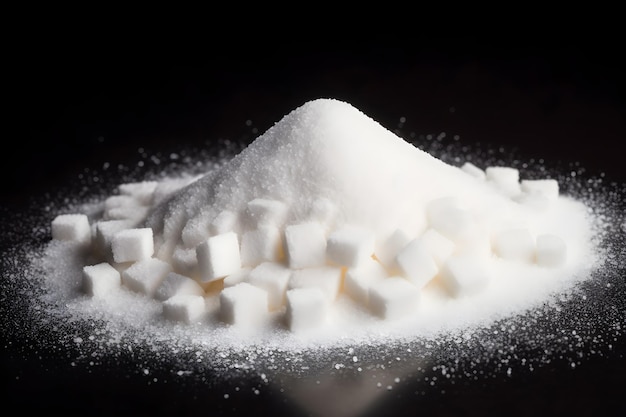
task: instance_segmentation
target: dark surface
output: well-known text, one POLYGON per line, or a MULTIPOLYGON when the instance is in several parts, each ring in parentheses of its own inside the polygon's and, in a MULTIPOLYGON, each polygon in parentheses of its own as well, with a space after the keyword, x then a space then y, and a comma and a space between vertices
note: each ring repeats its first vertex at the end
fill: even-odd
MULTIPOLYGON (((20 209, 32 196, 81 173, 85 167, 132 159, 140 147, 151 149, 170 148, 179 143, 234 137, 245 131, 245 120, 252 120, 261 133, 288 112, 311 98, 328 97, 347 101, 392 130, 402 116, 419 133, 457 133, 468 144, 479 142, 520 149, 529 157, 576 162, 621 184, 625 179, 622 148, 626 137, 625 66, 616 48, 618 40, 598 34, 593 38, 550 38, 541 42, 498 41, 467 38, 392 40, 367 43, 340 40, 326 45, 299 42, 278 44, 249 40, 240 45, 223 45, 217 41, 186 48, 175 42, 113 41, 103 36, 76 43, 46 35, 21 51, 9 65, 15 74, 10 85, 19 93, 11 97, 10 121, 18 126, 2 142, 13 149, 4 152, 0 172, 4 189, 0 203, 20 209)), ((557 364, 509 381, 450 387, 446 395, 407 396, 373 407, 371 415, 510 415, 597 416, 622 415, 626 409, 623 400, 626 372, 623 358, 624 340, 615 341, 616 355, 592 358, 573 370, 557 364)), ((55 357, 33 352, 27 363, 21 362, 22 348, 5 344, 3 363, 2 405, 49 414, 94 414, 115 415, 205 415, 234 413, 217 393, 198 393, 195 388, 164 401, 172 393, 162 384, 146 392, 145 381, 120 379, 117 369, 83 372, 54 367, 55 357), (71 406, 65 401, 71 393, 71 406)), ((235 413, 255 412, 260 415, 303 415, 300 411, 270 395, 248 397, 235 413)))

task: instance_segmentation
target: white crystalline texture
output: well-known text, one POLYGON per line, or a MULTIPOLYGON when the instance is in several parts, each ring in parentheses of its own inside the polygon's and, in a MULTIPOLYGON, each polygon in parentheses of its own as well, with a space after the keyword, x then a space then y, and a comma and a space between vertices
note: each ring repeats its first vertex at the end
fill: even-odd
POLYGON ((249 283, 265 290, 268 295, 269 310, 276 310, 284 306, 285 296, 291 274, 291 270, 282 264, 271 262, 264 262, 252 269, 249 274, 247 280, 249 283))
POLYGON ((397 229, 382 242, 378 243, 375 250, 375 256, 385 267, 391 270, 398 267, 396 260, 397 255, 410 243, 412 239, 408 233, 401 229, 397 229))
POLYGON ((369 259, 374 254, 375 238, 374 234, 368 230, 357 226, 350 225, 346 225, 331 233, 327 240, 327 255, 330 261, 340 266, 353 267, 357 267, 361 264, 369 259))
POLYGON ((286 315, 287 324, 290 331, 298 333, 317 329, 324 326, 328 320, 329 302, 328 297, 318 288, 298 288, 289 290, 286 295, 287 300, 286 315))
POLYGON ((111 243, 111 247, 114 261, 118 263, 133 262, 151 258, 154 253, 154 247, 153 232, 151 228, 134 228, 120 231, 114 234, 111 243))
POLYGON ((521 190, 519 179, 519 172, 516 168, 497 166, 486 167, 486 180, 506 196, 513 197, 520 194, 521 190))
POLYGON ((432 253, 424 239, 416 239, 402 250, 397 257, 397 263, 404 276, 418 288, 422 288, 436 276, 439 271, 439 268, 432 255, 432 253))
POLYGON ((286 217, 288 208, 286 204, 281 201, 260 198, 256 198, 247 203, 246 217, 249 227, 270 226, 282 226, 286 217))
POLYGON ((529 230, 524 228, 510 229, 501 231, 494 236, 493 248, 497 256, 506 260, 528 263, 533 263, 535 259, 535 241, 529 230))
POLYGON ((154 258, 148 259, 136 262, 122 272, 121 277, 123 285, 131 290, 148 296, 153 297, 161 284, 171 270, 171 265, 164 261, 154 258))
POLYGON ((220 292, 220 314, 223 321, 230 324, 247 327, 255 326, 263 323, 268 318, 268 294, 265 290, 244 282, 225 288, 220 292))
POLYGON ((342 279, 342 272, 340 268, 326 266, 324 267, 310 268, 297 270, 292 272, 288 284, 288 289, 303 288, 319 288, 330 301, 334 301, 337 297, 340 290, 342 279))
POLYGON ((196 255, 202 282, 210 282, 222 278, 237 271, 241 268, 241 262, 238 236, 233 232, 228 232, 223 234, 210 237, 205 241, 196 247, 196 255))
POLYGON ((312 222, 290 225, 285 228, 285 244, 289 267, 295 269, 317 267, 325 264, 326 260, 326 255, 327 239, 324 228, 319 222, 312 222))
POLYGON ((420 297, 419 289, 405 279, 400 277, 390 277, 376 283, 370 288, 369 295, 369 305, 372 312, 381 318, 386 319, 393 320, 408 316, 415 311, 418 305, 420 297))
POLYGON ((491 279, 491 275, 483 260, 473 256, 462 255, 449 257, 442 269, 441 275, 442 279, 450 293, 457 297, 459 296, 472 295, 482 291, 489 283, 491 279))
POLYGON ((387 272, 383 266, 377 261, 372 259, 356 267, 347 269, 345 273, 344 286, 345 292, 356 302, 363 306, 367 306, 369 302, 369 290, 371 286, 388 276, 387 272))
POLYGON ((111 243, 115 234, 121 231, 133 228, 137 224, 133 221, 127 220, 100 220, 95 225, 95 240, 96 250, 100 252, 101 255, 109 259, 113 260, 113 255, 111 251, 111 243))
POLYGON ((205 299, 201 295, 187 294, 180 294, 169 298, 162 303, 162 309, 164 317, 169 320, 188 324, 199 321, 202 318, 206 311, 205 299))
POLYGON ((104 262, 98 264, 85 266, 83 268, 83 273, 82 282, 83 290, 87 295, 100 298, 105 297, 121 286, 121 277, 119 271, 109 264, 104 262))
POLYGON ((194 280, 186 276, 171 271, 165 278, 155 293, 155 298, 162 301, 177 295, 195 295, 204 296, 204 290, 200 284, 194 280))
POLYGON ((223 281, 224 288, 233 286, 238 284, 242 282, 247 282, 250 272, 253 269, 249 267, 243 267, 238 271, 233 273, 225 277, 223 281))
POLYGON ((564 240, 558 236, 548 234, 538 235, 536 241, 536 261, 538 265, 550 267, 558 267, 565 264, 567 255, 567 246, 564 240))
POLYGON ((242 236, 240 250, 241 264, 244 266, 253 267, 265 261, 279 261, 282 257, 282 245, 281 232, 277 227, 268 225, 262 225, 255 229, 244 232, 242 236))
POLYGON ((88 216, 84 214, 63 214, 55 217, 51 224, 51 230, 52 238, 56 240, 71 241, 86 244, 91 241, 91 227, 89 221, 88 216))
POLYGON ((485 180, 486 178, 486 172, 470 162, 466 162, 461 166, 461 170, 473 177, 479 180, 485 180))

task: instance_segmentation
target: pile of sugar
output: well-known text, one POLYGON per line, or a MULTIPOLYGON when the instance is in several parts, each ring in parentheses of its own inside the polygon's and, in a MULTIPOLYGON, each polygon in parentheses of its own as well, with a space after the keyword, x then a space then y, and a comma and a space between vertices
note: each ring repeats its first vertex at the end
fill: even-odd
POLYGON ((532 309, 589 276, 598 261, 591 215, 584 203, 560 194, 556 179, 520 179, 518 170, 502 166, 478 167, 468 162, 460 167, 451 166, 410 144, 347 103, 330 99, 311 100, 288 114, 242 152, 204 175, 119 184, 118 192, 77 212, 60 214, 52 223, 53 238, 44 266, 57 281, 50 288, 67 299, 67 310, 106 322, 114 335, 141 330, 156 339, 191 339, 202 345, 234 346, 255 345, 285 349, 426 338, 483 325, 532 309))

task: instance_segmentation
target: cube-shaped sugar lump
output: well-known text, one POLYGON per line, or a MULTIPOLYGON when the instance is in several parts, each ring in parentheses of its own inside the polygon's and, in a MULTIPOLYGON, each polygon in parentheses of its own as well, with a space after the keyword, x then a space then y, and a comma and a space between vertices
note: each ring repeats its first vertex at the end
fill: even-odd
POLYGON ((396 260, 396 256, 411 242, 412 238, 407 232, 402 229, 397 229, 381 242, 376 245, 375 254, 376 258, 388 269, 392 270, 398 267, 396 260))
POLYGON ((495 188, 506 196, 513 197, 519 194, 521 190, 519 179, 519 172, 517 169, 510 167, 494 166, 486 167, 486 177, 487 181, 494 185, 495 188))
POLYGON ((192 248, 176 247, 173 253, 171 261, 172 266, 174 271, 182 275, 191 277, 195 277, 199 275, 199 271, 198 264, 196 256, 196 249, 192 248))
POLYGON ((559 198, 559 185, 557 180, 553 179, 541 179, 537 180, 521 180, 521 191, 527 194, 538 194, 546 197, 549 201, 553 201, 559 198))
POLYGON ((184 226, 181 233, 181 238, 184 244, 188 248, 194 248, 205 240, 211 235, 209 231, 209 224, 211 219, 208 210, 202 210, 201 212, 187 222, 184 226))
POLYGON ((461 170, 468 174, 469 175, 479 180, 484 180, 486 179, 486 175, 485 171, 470 162, 466 162, 461 166, 461 170))
POLYGON ((418 305, 420 297, 420 290, 404 278, 394 276, 382 280, 374 284, 369 291, 369 307, 372 313, 384 319, 393 320, 407 316, 414 312, 418 305))
POLYGON ((421 289, 438 274, 439 269, 433 257, 432 252, 424 240, 419 238, 414 240, 401 251, 397 256, 396 261, 402 273, 412 284, 421 289))
POLYGON ((472 225, 473 221, 470 212, 462 207, 460 201, 455 197, 442 197, 429 202, 426 207, 427 217, 430 227, 438 231, 445 236, 452 240, 456 240, 465 237, 471 233, 472 225))
POLYGON ((275 310, 281 308, 284 304, 288 284, 291 274, 291 270, 280 263, 268 262, 264 262, 252 269, 248 276, 247 281, 251 284, 267 291, 269 310, 275 310))
POLYGON ((471 255, 456 255, 449 258, 442 267, 441 278, 449 292, 455 296, 473 295, 484 289, 489 283, 491 279, 491 274, 485 260, 471 255))
POLYGON ((383 279, 387 278, 388 274, 384 267, 377 261, 372 259, 354 268, 349 268, 346 270, 344 282, 344 290, 353 300, 363 306, 367 306, 369 301, 369 290, 372 285, 383 279))
POLYGON ((200 321, 206 312, 205 300, 203 296, 191 294, 182 294, 178 295, 175 295, 162 302, 162 312, 164 317, 168 320, 189 324, 200 321))
POLYGON ((125 219, 134 221, 137 223, 139 223, 146 219, 150 209, 150 207, 137 205, 135 206, 129 206, 117 207, 107 210, 104 215, 105 218, 111 220, 123 220, 125 219))
POLYGON ((82 282, 83 290, 87 295, 95 297, 104 297, 111 293, 114 290, 120 287, 121 283, 121 277, 119 271, 109 264, 105 262, 99 264, 84 266, 83 269, 82 282))
POLYGON ((204 290, 200 284, 196 281, 187 276, 182 275, 174 272, 169 272, 155 293, 155 298, 162 301, 177 295, 195 295, 204 296, 204 290))
POLYGON ((237 234, 233 232, 227 232, 222 234, 210 237, 202 243, 196 247, 196 254, 201 281, 205 282, 209 282, 220 279, 241 269, 241 263, 239 241, 237 234))
POLYGON ((113 237, 111 243, 111 247, 114 261, 118 263, 133 262, 148 259, 154 254, 154 245, 153 232, 151 228, 133 228, 117 232, 113 237))
POLYGON ((268 303, 268 294, 265 290, 245 282, 225 288, 220 292, 220 315, 222 320, 229 324, 247 327, 255 326, 263 323, 268 317, 269 306, 268 303))
POLYGON ((269 225, 278 227, 282 227, 287 215, 288 210, 288 206, 281 201, 261 198, 257 198, 247 202, 246 213, 247 228, 255 228, 264 225, 269 225))
POLYGON ((90 242, 92 233, 90 223, 87 215, 83 214, 61 214, 54 218, 51 224, 51 230, 52 238, 56 240, 68 241, 72 241, 85 244, 90 242))
POLYGON ((238 214, 234 212, 229 210, 223 210, 215 216, 215 218, 210 222, 209 227, 209 231, 211 235, 215 235, 222 234, 228 232, 237 232, 239 229, 239 219, 238 214))
POLYGON ((106 220, 104 221, 98 221, 95 225, 95 236, 97 248, 107 257, 113 258, 111 250, 111 243, 115 234, 120 231, 133 228, 136 224, 132 221, 128 220, 106 220))
POLYGON ((311 221, 305 223, 290 225, 285 228, 285 245, 288 261, 290 268, 297 269, 321 266, 325 264, 326 260, 326 234, 324 226, 320 223, 311 221))
POLYGON ((303 288, 319 288, 330 301, 334 301, 338 297, 342 282, 342 271, 340 268, 329 266, 294 270, 291 274, 288 285, 288 289, 303 288))
POLYGON ((524 228, 515 228, 500 231, 494 235, 492 246, 496 255, 503 259, 527 263, 532 263, 535 259, 535 240, 528 229, 524 228))
POLYGON ((334 224, 337 213, 337 208, 335 204, 327 198, 321 197, 314 200, 309 207, 308 220, 314 222, 318 223, 323 226, 325 231, 328 231, 334 224))
POLYGON ((171 265, 168 263, 157 258, 148 258, 134 263, 122 272, 121 277, 123 285, 133 291, 149 296, 153 297, 159 287, 171 271, 171 265))
POLYGON ((247 282, 250 272, 253 269, 249 267, 243 267, 238 271, 233 273, 225 277, 223 281, 224 288, 233 286, 238 284, 242 282, 247 282))
POLYGON ((549 267, 557 267, 565 264, 567 255, 567 246, 564 240, 558 236, 550 234, 543 234, 536 237, 536 261, 538 265, 549 267))
POLYGON ((316 330, 322 327, 327 323, 329 312, 329 306, 330 302, 325 294, 318 288, 302 288, 290 289, 286 294, 287 303, 286 310, 286 318, 288 329, 292 332, 299 333, 316 330))
POLYGON ((454 253, 456 246, 454 242, 433 228, 429 228, 422 234, 409 243, 404 250, 411 251, 410 246, 420 246, 426 249, 427 252, 431 255, 437 266, 441 266, 449 256, 450 256, 454 253))
POLYGON ((265 225, 245 232, 242 237, 240 250, 241 258, 241 265, 246 266, 253 267, 265 261, 279 261, 282 257, 282 247, 281 232, 277 227, 265 225))
POLYGON ((350 225, 345 225, 330 234, 327 240, 327 257, 333 263, 340 266, 353 267, 357 267, 362 263, 368 260, 374 254, 375 242, 375 238, 373 233, 367 229, 358 226, 350 225))
POLYGON ((151 205, 153 201, 154 194, 158 184, 158 182, 154 181, 141 181, 139 182, 123 183, 118 186, 118 190, 120 195, 124 195, 133 197, 139 204, 146 205, 151 205))

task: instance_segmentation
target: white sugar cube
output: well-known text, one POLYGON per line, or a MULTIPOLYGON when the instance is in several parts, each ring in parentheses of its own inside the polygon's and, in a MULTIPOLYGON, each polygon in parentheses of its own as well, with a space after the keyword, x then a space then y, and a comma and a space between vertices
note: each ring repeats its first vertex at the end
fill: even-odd
POLYGON ((342 281, 342 270, 339 268, 328 266, 303 269, 293 271, 289 280, 288 289, 303 288, 319 288, 330 301, 334 301, 337 297, 339 293, 342 281))
POLYGON ((329 301, 327 296, 318 288, 298 288, 290 289, 286 294, 287 303, 286 312, 286 319, 288 328, 291 332, 298 333, 314 330, 324 326, 327 322, 329 311, 329 301))
POLYGON ((536 263, 541 266, 554 267, 562 266, 566 262, 567 248, 565 241, 558 236, 549 234, 538 235, 536 241, 536 263))
POLYGON ((110 293, 121 285, 121 277, 119 271, 109 264, 105 262, 94 265, 84 266, 83 271, 82 280, 83 290, 87 295, 97 297, 104 297, 110 293))
POLYGON ((285 246, 290 268, 296 269, 314 267, 324 265, 326 260, 326 235, 324 227, 319 222, 309 222, 305 223, 290 225, 285 228, 285 246))
POLYGON ((265 225, 269 225, 278 227, 282 226, 286 218, 288 208, 286 204, 280 201, 261 198, 257 198, 247 202, 246 213, 246 219, 249 223, 247 224, 248 228, 253 228, 265 225))
POLYGON ((456 255, 451 257, 447 260, 442 268, 441 275, 442 280, 451 294, 457 296, 473 295, 484 289, 489 283, 491 279, 490 272, 484 260, 470 255, 456 255))
POLYGON ((529 230, 525 228, 516 228, 500 231, 494 236, 492 244, 493 249, 496 255, 503 259, 514 261, 529 263, 534 262, 535 254, 535 241, 529 230))
POLYGON ((461 170, 475 178, 479 180, 485 180, 486 176, 485 171, 484 171, 475 165, 470 162, 466 162, 461 166, 461 170))
POLYGON ((120 231, 130 229, 135 226, 135 222, 128 220, 109 220, 105 221, 98 221, 95 225, 95 236, 97 248, 107 257, 113 259, 113 256, 111 250, 111 242, 116 233, 120 231))
POLYGON ((61 214, 54 218, 51 224, 51 230, 52 238, 56 240, 71 241, 86 244, 91 241, 91 227, 87 215, 83 214, 61 214))
POLYGON ((173 267, 173 270, 179 274, 191 277, 195 277, 199 275, 199 271, 195 248, 190 248, 176 247, 173 253, 171 262, 173 267))
POLYGON ((455 197, 443 197, 430 201, 427 205, 426 209, 427 213, 427 217, 430 227, 438 231, 445 236, 452 240, 456 240, 464 237, 471 233, 471 229, 473 221, 470 212, 462 208, 460 201, 455 197))
POLYGON ((241 262, 239 245, 239 241, 236 233, 232 232, 229 232, 210 237, 205 241, 196 247, 196 254, 201 281, 206 282, 210 282, 224 277, 237 271, 241 268, 241 262))
POLYGON ((149 212, 150 208, 145 206, 128 206, 112 208, 105 212, 104 218, 111 220, 123 220, 125 219, 134 221, 138 223, 144 220, 147 216, 149 212))
POLYGON ((134 263, 121 273, 121 277, 123 285, 132 290, 152 297, 154 296, 158 288, 171 270, 170 264, 159 259, 155 258, 148 258, 134 263))
POLYGON ((210 215, 207 210, 203 210, 198 214, 187 222, 184 226, 181 233, 181 238, 184 244, 188 248, 194 248, 207 239, 210 235, 209 231, 210 215))
POLYGON ((225 277, 223 281, 224 288, 233 286, 238 284, 242 282, 247 282, 250 272, 253 269, 249 267, 243 267, 238 271, 233 273, 225 277))
POLYGON ((241 256, 241 265, 253 267, 265 261, 278 261, 282 256, 282 243, 280 230, 274 226, 261 226, 256 229, 246 231, 242 236, 240 252, 241 256))
POLYGON ((151 228, 134 228, 120 231, 115 234, 111 242, 111 247, 114 261, 118 263, 139 261, 150 258, 154 253, 154 245, 153 232, 151 228))
POLYGON ((247 279, 249 283, 263 289, 267 292, 269 309, 274 310, 281 308, 284 305, 285 295, 291 274, 291 270, 281 264, 272 262, 264 262, 252 269, 249 274, 247 279))
POLYGON ((385 269, 378 261, 372 259, 354 268, 349 268, 346 270, 344 282, 344 290, 350 297, 358 303, 364 306, 367 306, 369 301, 369 288, 375 283, 383 279, 387 278, 387 273, 385 269))
POLYGON ((164 317, 168 320, 182 322, 188 324, 199 321, 202 318, 206 311, 205 299, 202 295, 186 294, 182 294, 178 295, 175 295, 162 302, 162 312, 164 317))
POLYGON ((420 238, 414 240, 401 251, 397 256, 396 261, 403 275, 409 280, 418 288, 422 288, 437 275, 439 269, 426 242, 420 238))
POLYGON ((456 246, 454 242, 443 235, 435 229, 429 228, 424 233, 413 240, 409 245, 420 245, 426 249, 438 266, 441 266, 446 259, 454 253, 456 246))
POLYGON ((235 212, 228 210, 223 210, 210 222, 209 227, 209 231, 212 235, 216 235, 225 233, 230 232, 237 232, 239 228, 239 220, 238 216, 235 212))
POLYGON ((236 285, 229 287, 223 289, 220 294, 220 315, 222 320, 227 323, 234 325, 246 327, 256 326, 263 323, 268 317, 268 295, 266 291, 248 283, 243 282, 236 285))
POLYGON ((311 204, 309 208, 308 217, 309 221, 316 222, 323 226, 326 231, 333 226, 335 218, 337 214, 337 208, 335 204, 327 198, 322 197, 314 200, 311 204))
POLYGON ((420 293, 419 289, 404 278, 394 276, 382 280, 374 284, 369 291, 369 307, 374 314, 384 319, 393 320, 406 316, 414 312, 418 305, 420 297, 420 293))
POLYGON ((375 240, 373 233, 366 229, 358 226, 350 225, 345 225, 342 227, 332 232, 327 239, 327 256, 331 262, 341 266, 352 267, 356 267, 370 258, 374 254, 375 240))
POLYGON ((402 229, 397 229, 392 233, 382 242, 376 246, 375 254, 377 259, 387 268, 391 270, 397 268, 396 257, 400 251, 406 247, 412 240, 408 233, 402 229))
POLYGON ((508 197, 513 197, 519 194, 521 191, 519 180, 519 172, 517 169, 510 167, 492 166, 486 168, 486 175, 487 181, 491 183, 498 190, 508 197))
POLYGON ((187 276, 182 275, 174 272, 169 272, 158 288, 155 294, 155 298, 159 300, 165 300, 177 295, 197 295, 204 296, 204 290, 200 284, 196 281, 187 276))
POLYGON ((538 194, 546 197, 549 201, 553 201, 558 199, 559 193, 559 185, 557 180, 553 179, 541 179, 537 180, 521 180, 521 191, 528 194, 538 194))

